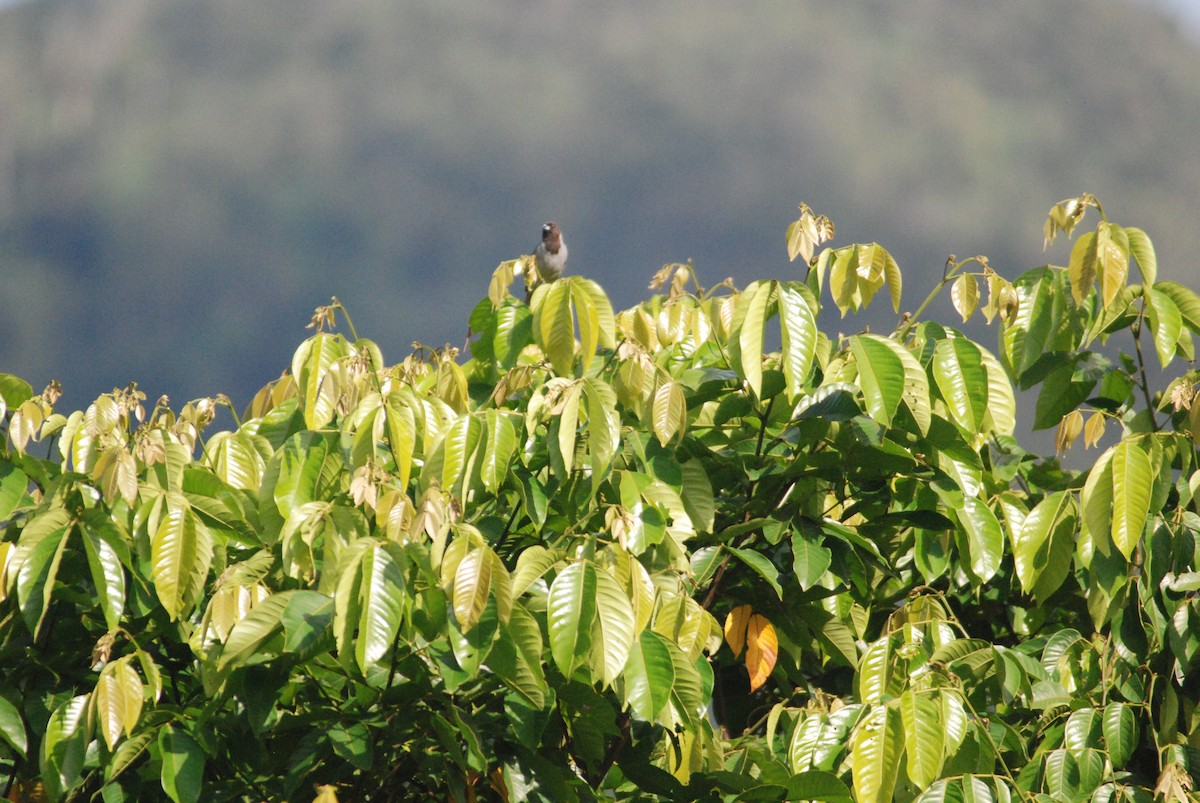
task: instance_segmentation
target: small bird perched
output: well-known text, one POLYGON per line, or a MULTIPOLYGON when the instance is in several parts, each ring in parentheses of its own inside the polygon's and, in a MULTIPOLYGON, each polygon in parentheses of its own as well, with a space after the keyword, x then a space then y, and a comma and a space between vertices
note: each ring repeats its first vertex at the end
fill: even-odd
POLYGON ((568 250, 559 227, 555 222, 546 222, 542 228, 542 239, 533 252, 534 264, 536 270, 537 280, 527 284, 527 302, 531 296, 533 288, 540 282, 549 282, 559 279, 563 274, 568 255, 568 250))

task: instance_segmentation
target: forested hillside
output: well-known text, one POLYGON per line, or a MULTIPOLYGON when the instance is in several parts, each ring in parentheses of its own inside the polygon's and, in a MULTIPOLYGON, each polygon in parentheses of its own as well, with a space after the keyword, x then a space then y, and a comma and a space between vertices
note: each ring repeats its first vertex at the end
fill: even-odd
POLYGON ((1153 222, 1164 278, 1190 280, 1197 268, 1196 187, 1200 186, 1200 52, 1149 7, 1112 0, 1075 7, 1041 3, 777 3, 750 11, 715 1, 619 7, 567 2, 404 2, 44 0, 0 11, 0 366, 38 383, 61 378, 74 405, 137 376, 152 399, 164 391, 179 401, 224 390, 240 405, 285 360, 312 307, 336 293, 393 352, 414 339, 462 344, 462 324, 498 262, 530 249, 545 218, 562 222, 572 248, 571 270, 605 282, 619 305, 630 304, 660 264, 704 254, 704 276, 791 275, 778 237, 802 198, 843 223, 838 238, 879 237, 898 258, 914 286, 931 285, 952 246, 960 256, 985 252, 998 270, 1042 261, 1037 230, 1046 201, 1089 190, 1123 205, 1111 214, 1153 222))

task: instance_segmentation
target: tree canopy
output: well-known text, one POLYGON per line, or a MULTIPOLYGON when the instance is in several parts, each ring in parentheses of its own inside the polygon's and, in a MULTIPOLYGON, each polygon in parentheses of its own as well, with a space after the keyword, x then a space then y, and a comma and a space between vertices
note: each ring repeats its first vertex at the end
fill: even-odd
POLYGON ((1200 418, 1194 337, 1200 333, 1200 295, 1157 276, 1157 256, 1145 231, 1110 221, 1094 196, 1056 203, 1045 220, 1045 239, 1074 238, 1069 263, 1002 277, 983 256, 948 259, 941 281, 889 332, 831 336, 817 326, 823 303, 856 313, 883 295, 897 314, 904 308, 902 268, 877 242, 832 246, 834 222, 803 205, 785 240, 803 278, 702 286, 691 264, 664 265, 643 303, 616 313, 600 285, 578 274, 537 287, 528 306, 508 291, 525 257, 501 264, 471 317, 469 352, 421 346, 397 365, 358 332, 338 300, 318 310, 289 367, 225 430, 213 426, 229 400, 205 397, 173 410, 128 386, 67 415, 54 409, 59 391, 0 374, 0 667, 0 768, 9 800, 449 800, 698 799, 753 800, 1188 800, 1200 768, 1198 511, 1200 418), (1057 427, 1059 449, 1100 448, 1094 465, 1078 472, 1020 447, 1014 387, 1035 392, 1034 427, 1057 427), (998 333, 992 349, 924 315, 943 292, 964 321, 981 314, 998 333))

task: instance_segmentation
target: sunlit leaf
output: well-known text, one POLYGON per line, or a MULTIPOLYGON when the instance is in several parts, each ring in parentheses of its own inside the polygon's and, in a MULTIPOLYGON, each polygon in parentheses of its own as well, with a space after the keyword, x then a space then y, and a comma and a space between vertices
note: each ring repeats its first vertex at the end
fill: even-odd
POLYGON ((951 297, 954 308, 962 318, 963 322, 967 322, 979 305, 979 291, 978 282, 975 276, 966 272, 957 278, 951 288, 951 297))
POLYGON ((663 446, 667 446, 683 435, 686 423, 686 404, 683 390, 679 383, 671 381, 661 384, 654 396, 652 407, 652 425, 654 433, 663 446))
POLYGON ((1148 322, 1154 339, 1155 347, 1160 363, 1164 368, 1170 362, 1175 353, 1178 341, 1183 330, 1183 320, 1180 311, 1170 296, 1147 285, 1143 290, 1143 296, 1147 302, 1148 322))
POLYGON ((613 684, 625 665, 635 638, 635 614, 629 597, 621 586, 608 572, 601 568, 595 568, 596 594, 596 614, 592 644, 601 670, 599 674, 605 686, 613 684))
POLYGON ((180 501, 169 504, 167 513, 156 530, 151 541, 152 575, 157 596, 168 614, 173 620, 187 613, 194 604, 199 594, 213 557, 213 543, 209 530, 186 502, 180 501))
POLYGON ((809 291, 802 283, 786 282, 778 285, 778 301, 782 338, 781 363, 785 378, 787 398, 793 401, 803 393, 815 354, 817 331, 816 321, 809 303, 805 296, 809 291))
POLYGON ((754 692, 766 682, 774 668, 778 654, 778 640, 774 627, 767 618, 759 614, 752 614, 748 619, 746 633, 746 650, 745 663, 750 679, 750 691, 754 692))
POLYGON ((971 574, 981 583, 988 583, 999 569, 1004 552, 1004 543, 1003 532, 995 515, 986 504, 974 497, 965 497, 963 508, 958 511, 958 517, 967 535, 967 540, 971 574))
POLYGON ((883 339, 873 335, 857 335, 849 341, 858 371, 858 382, 863 391, 868 411, 875 420, 889 427, 894 414, 904 394, 906 378, 903 361, 891 351, 890 347, 879 341, 883 339))
POLYGON ((593 564, 587 561, 577 561, 570 564, 557 575, 550 587, 547 602, 547 622, 552 657, 562 673, 569 678, 586 662, 591 650, 593 623, 597 614, 597 587, 596 570, 593 564))
POLYGON ((951 410, 956 421, 971 433, 980 433, 988 405, 988 392, 989 384, 979 348, 963 337, 939 340, 933 354, 933 375, 941 395, 951 410))
POLYGON ((910 689, 901 694, 899 705, 904 734, 905 750, 908 777, 919 787, 926 786, 939 777, 945 755, 945 751, 939 701, 941 694, 922 694, 910 689))
POLYGON ((855 729, 851 743, 851 753, 853 761, 852 777, 855 799, 861 803, 884 803, 891 800, 899 770, 900 760, 904 750, 904 734, 899 714, 892 707, 880 705, 872 707, 855 729))
POLYGON ((131 735, 140 718, 143 704, 143 686, 140 678, 130 662, 130 655, 105 665, 100 675, 94 693, 97 726, 110 752, 123 736, 131 735))
POLYGON ((1142 537, 1149 511, 1153 478, 1153 472, 1149 455, 1144 451, 1136 440, 1126 439, 1117 445, 1113 452, 1111 465, 1113 510, 1112 515, 1112 539, 1127 560, 1131 560, 1142 537))

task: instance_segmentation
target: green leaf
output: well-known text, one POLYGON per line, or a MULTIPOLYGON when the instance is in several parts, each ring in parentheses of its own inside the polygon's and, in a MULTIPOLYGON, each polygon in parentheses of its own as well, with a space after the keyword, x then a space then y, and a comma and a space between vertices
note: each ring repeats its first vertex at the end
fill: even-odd
POLYGON ((29 477, 17 467, 7 462, 0 462, 0 521, 6 520, 24 496, 29 483, 29 477))
POLYGON ((601 568, 595 568, 596 592, 596 616, 593 627, 592 650, 600 669, 599 675, 605 686, 611 686, 616 680, 627 661, 631 647, 636 636, 634 612, 629 597, 621 586, 608 572, 601 568))
POLYGON ((579 322, 583 374, 586 375, 595 356, 598 345, 612 349, 615 344, 615 320, 610 301, 600 286, 595 282, 580 276, 573 276, 566 280, 579 322))
POLYGON ((458 496, 465 496, 481 450, 483 428, 478 417, 474 415, 464 415, 453 422, 433 450, 434 454, 421 476, 423 485, 434 479, 439 481, 440 487, 458 496))
POLYGON ((132 656, 125 656, 117 661, 110 663, 102 670, 94 692, 94 701, 97 726, 110 752, 123 736, 131 735, 141 716, 144 690, 141 680, 131 663, 132 656))
POLYGON ((567 282, 560 281, 544 285, 544 290, 534 295, 534 329, 538 343, 559 376, 572 377, 575 352, 575 334, 571 311, 571 285, 567 282))
POLYGON ((1110 758, 1114 767, 1125 767, 1138 744, 1138 732, 1137 719, 1134 709, 1125 703, 1115 702, 1107 704, 1103 712, 1102 731, 1110 758))
POLYGON ((487 658, 489 667, 532 707, 542 709, 546 704, 546 699, 549 692, 542 665, 543 648, 542 633, 537 621, 522 604, 515 604, 504 632, 507 637, 498 638, 487 658))
MULTIPOLYGON (((0 399, 7 408, 14 411, 26 401, 33 396, 33 388, 28 382, 12 374, 0 372, 0 399)), ((0 412, 0 417, 4 416, 0 412)))
POLYGON ((713 489, 703 460, 695 457, 682 463, 682 484, 680 488, 683 504, 697 532, 711 532, 714 526, 715 514, 715 505, 713 489))
POLYGON ((842 781, 833 773, 816 770, 796 774, 790 778, 787 785, 787 800, 803 800, 826 801, 830 803, 851 803, 850 791, 842 781))
POLYGON ((563 467, 563 471, 569 474, 574 469, 575 446, 578 435, 578 424, 582 392, 582 383, 577 381, 571 384, 563 395, 560 407, 560 411, 555 423, 557 427, 557 437, 555 441, 559 452, 563 467))
POLYGON ((903 362, 879 336, 866 334, 851 337, 850 344, 858 372, 858 382, 863 391, 868 412, 879 423, 890 426, 896 410, 904 394, 906 376, 903 362))
POLYGON ((984 423, 984 431, 994 432, 1001 435, 1012 435, 1016 428, 1016 403, 1014 391, 1007 374, 1000 362, 992 353, 980 347, 979 352, 987 378, 987 402, 984 423))
POLYGON ((732 356, 733 368, 744 380, 758 399, 762 396, 762 363, 764 330, 772 293, 772 282, 753 282, 737 299, 733 331, 731 337, 733 347, 732 356))
POLYGON ((1125 439, 1114 448, 1111 462, 1113 503, 1112 534, 1113 541, 1127 560, 1131 560, 1143 533, 1149 512, 1153 478, 1153 472, 1149 455, 1142 448, 1137 440, 1125 439))
POLYGON ((303 592, 295 591, 284 591, 269 596, 257 604, 242 618, 234 624, 226 640, 217 665, 217 673, 224 674, 238 668, 257 655, 263 643, 280 631, 282 617, 294 595, 303 592))
POLYGON ((491 560, 491 550, 485 546, 479 546, 469 551, 458 564, 455 574, 451 594, 453 610, 460 627, 464 633, 469 632, 478 622, 482 614, 491 590, 493 564, 491 560))
POLYGON ((360 670, 364 673, 387 654, 401 622, 405 598, 404 559, 398 544, 364 539, 355 543, 343 554, 341 574, 334 597, 335 601, 334 629, 339 654, 345 656, 353 643, 353 655, 360 670))
POLYGON ((1002 332, 1005 357, 1015 377, 1019 379, 1026 370, 1041 358, 1046 350, 1047 339, 1052 335, 1057 322, 1054 319, 1052 297, 1054 290, 1053 272, 1047 267, 1030 271, 1019 277, 1013 284, 1018 303, 1016 315, 1011 324, 1007 324, 1002 332))
POLYGON ((1174 356, 1179 338, 1183 330, 1183 320, 1180 311, 1170 296, 1147 285, 1143 290, 1143 297, 1147 300, 1148 321, 1154 340, 1156 352, 1164 369, 1174 356))
POLYGON ((558 574, 551 585, 546 603, 548 631, 552 657, 564 676, 571 678, 579 667, 584 666, 591 651, 591 637, 597 604, 597 583, 595 566, 588 561, 581 560, 570 564, 558 574))
POLYGON ((96 595, 108 629, 112 631, 118 627, 125 608, 126 596, 125 573, 121 558, 123 554, 128 554, 128 549, 119 530, 107 519, 94 520, 86 518, 81 531, 86 555, 96 595))
POLYGON ((203 774, 206 761, 205 755, 199 744, 182 728, 173 724, 166 724, 159 733, 159 747, 161 755, 161 770, 160 777, 162 789, 176 803, 192 803, 199 800, 203 785, 203 774))
POLYGON ((151 546, 152 575, 156 592, 161 603, 173 621, 188 612, 194 604, 201 590, 213 557, 212 539, 208 529, 199 519, 184 499, 169 501, 167 512, 153 536, 151 546))
POLYGON ((1084 301, 1094 286, 1098 273, 1099 265, 1097 247, 1097 232, 1089 232, 1079 237, 1073 247, 1070 257, 1068 269, 1072 294, 1077 305, 1082 305, 1084 301))
POLYGON ((778 578, 778 570, 772 562, 760 553, 751 549, 747 549, 725 546, 726 550, 756 573, 769 584, 781 600, 783 593, 778 578))
MULTIPOLYGON (((62 558, 69 539, 70 526, 63 526, 37 541, 20 566, 16 580, 18 605, 25 623, 35 640, 48 613, 62 558)), ((57 522, 57 516, 52 520, 47 516, 47 521, 57 522)), ((32 524, 26 531, 32 530, 32 524)))
POLYGON ((0 738, 11 747, 18 756, 24 756, 28 748, 27 732, 23 717, 17 707, 4 697, 0 696, 0 738))
POLYGON ((782 366, 788 399, 793 402, 803 394, 814 358, 818 331, 816 321, 807 297, 811 292, 800 282, 783 282, 778 284, 778 301, 782 338, 782 366))
POLYGON ((331 374, 332 366, 348 353, 347 343, 342 336, 326 333, 318 333, 302 343, 293 356, 292 373, 297 383, 306 425, 309 430, 318 430, 328 424, 335 414, 336 395, 332 393, 335 381, 331 374))
POLYGON ((1100 747, 1101 724, 1101 716, 1094 708, 1086 707, 1072 711, 1065 725, 1063 735, 1063 746, 1079 760, 1088 749, 1094 749, 1100 747))
POLYGON ((1200 296, 1196 292, 1185 286, 1169 281, 1163 281, 1155 284, 1154 289, 1170 298, 1180 312, 1183 322, 1192 332, 1200 334, 1200 296))
POLYGON ((793 554, 793 571, 802 589, 806 591, 816 585, 830 565, 832 560, 832 552, 822 544, 805 536, 801 530, 794 530, 791 537, 791 542, 793 554))
POLYGON ((899 706, 904 733, 905 748, 908 776, 917 787, 927 786, 940 776, 945 754, 943 731, 940 714, 941 708, 937 696, 908 689, 900 697, 899 706))
POLYGON ((1004 552, 1004 541, 1002 529, 995 515, 985 503, 974 497, 966 497, 962 509, 958 511, 958 518, 966 534, 969 551, 969 566, 972 574, 981 585, 989 582, 999 569, 1004 552))
POLYGON ((1157 260, 1154 247, 1149 237, 1142 229, 1133 227, 1125 227, 1124 232, 1128 240, 1130 252, 1138 266, 1142 277, 1142 283, 1146 288, 1155 284, 1157 277, 1157 260))
POLYGON ((515 426, 509 416, 499 411, 489 410, 486 415, 485 422, 486 447, 483 452, 480 468, 480 475, 484 486, 491 494, 497 494, 501 486, 505 483, 517 444, 517 438, 515 426))
POLYGON ((1042 600, 1060 585, 1070 568, 1071 554, 1074 544, 1073 503, 1071 495, 1064 492, 1049 494, 1026 516, 1020 530, 1014 533, 1013 553, 1016 571, 1023 590, 1042 600))
POLYGON ((42 778, 46 788, 47 797, 53 800, 61 798, 74 789, 81 779, 86 750, 90 735, 89 709, 90 697, 85 694, 68 699, 56 707, 49 717, 42 741, 39 761, 42 778))
POLYGON ((856 680, 858 699, 865 704, 879 704, 883 702, 891 684, 893 653, 891 638, 885 636, 872 643, 858 663, 856 680))
POLYGON ((865 717, 860 721, 853 734, 851 745, 853 787, 858 803, 884 803, 891 801, 898 774, 900 759, 904 749, 904 735, 899 715, 890 706, 873 706, 865 717))
POLYGON ((670 700, 670 691, 674 684, 674 666, 669 649, 663 637, 649 630, 643 630, 633 645, 622 673, 625 700, 637 717, 648 722, 656 722, 670 700))
POLYGON ((669 381, 661 384, 655 394, 653 399, 651 420, 654 433, 662 446, 666 447, 684 435, 687 411, 683 389, 679 382, 669 381))
POLYGON ((933 356, 933 375, 942 397, 951 411, 956 422, 969 432, 975 434, 982 433, 984 417, 987 411, 989 383, 979 348, 966 338, 957 337, 938 341, 933 356))

